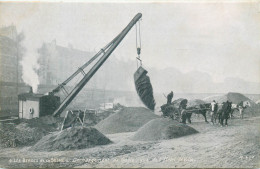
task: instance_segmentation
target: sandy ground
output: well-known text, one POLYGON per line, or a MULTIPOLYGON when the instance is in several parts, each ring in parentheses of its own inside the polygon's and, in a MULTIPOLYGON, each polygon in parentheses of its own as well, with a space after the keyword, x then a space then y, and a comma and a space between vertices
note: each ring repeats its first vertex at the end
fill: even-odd
POLYGON ((20 167, 28 168, 31 167, 75 167, 79 168, 96 167, 150 167, 156 168, 161 167, 228 167, 251 168, 260 168, 260 117, 253 117, 242 119, 233 119, 229 121, 229 127, 221 127, 218 125, 213 125, 203 122, 202 120, 196 121, 189 125, 193 127, 201 133, 175 139, 152 142, 147 142, 131 141, 130 139, 134 132, 126 133, 122 133, 107 135, 114 143, 109 145, 96 147, 88 149, 70 151, 50 152, 32 152, 27 150, 31 147, 25 147, 20 149, 14 148, 9 148, 3 149, 0 153, 0 166, 9 168, 20 167))

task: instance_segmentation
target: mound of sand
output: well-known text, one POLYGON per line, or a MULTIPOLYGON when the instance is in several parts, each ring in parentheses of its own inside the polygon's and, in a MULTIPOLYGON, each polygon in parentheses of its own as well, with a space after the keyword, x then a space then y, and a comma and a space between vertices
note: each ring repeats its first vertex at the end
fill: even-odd
POLYGON ((101 132, 105 134, 109 134, 125 132, 129 132, 136 131, 142 126, 151 120, 160 117, 156 115, 151 111, 145 108, 141 107, 124 107, 118 112, 111 115, 97 124, 95 127, 101 132))
POLYGON ((16 126, 12 124, 7 124, 3 123, 0 129, 0 147, 19 147, 31 145, 35 144, 36 142, 42 138, 45 134, 43 131, 37 128, 33 128, 29 127, 27 123, 20 123, 20 124, 16 126))
POLYGON ((50 132, 57 131, 62 120, 61 118, 55 118, 52 116, 45 116, 43 117, 31 119, 21 119, 14 121, 16 122, 11 124, 7 123, 3 123, 1 127, 0 128, 0 147, 20 147, 24 146, 33 145, 38 141, 44 136, 50 133, 50 132))
POLYGON ((212 102, 210 101, 215 100, 219 103, 226 102, 227 100, 233 102, 231 103, 237 104, 241 102, 242 101, 249 101, 251 106, 247 108, 244 110, 245 116, 250 116, 248 117, 254 116, 258 116, 260 113, 260 105, 257 104, 253 101, 247 97, 242 94, 238 93, 231 93, 231 92, 224 95, 213 96, 202 99, 207 102, 212 102))
POLYGON ((242 101, 248 101, 252 104, 256 104, 254 102, 247 97, 242 94, 238 93, 234 93, 230 92, 224 95, 216 95, 208 97, 203 99, 203 101, 208 102, 212 102, 214 100, 219 103, 226 102, 227 100, 233 102, 231 103, 237 104, 241 102, 242 101))
POLYGON ((32 147, 29 149, 32 151, 59 151, 75 149, 81 149, 94 147, 98 145, 105 145, 113 142, 110 141, 110 140, 96 129, 91 127, 83 127, 85 128, 79 127, 72 127, 74 128, 69 128, 65 130, 57 132, 55 132, 44 137, 32 147))
POLYGON ((159 118, 152 120, 139 129, 131 139, 133 140, 144 141, 153 141, 166 139, 170 139, 188 135, 196 133, 198 133, 199 132, 194 129, 184 124, 182 124, 167 118, 159 118))
POLYGON ((174 105, 179 105, 182 100, 184 100, 184 98, 179 98, 173 101, 174 105))
POLYGON ((202 100, 198 99, 191 99, 193 100, 188 100, 187 107, 191 107, 200 105, 201 104, 205 104, 206 102, 202 100))

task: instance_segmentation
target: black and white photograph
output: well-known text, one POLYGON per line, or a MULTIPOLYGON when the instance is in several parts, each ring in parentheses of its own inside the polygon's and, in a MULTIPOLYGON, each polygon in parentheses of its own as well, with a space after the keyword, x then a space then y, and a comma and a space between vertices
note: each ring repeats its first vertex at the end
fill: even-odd
POLYGON ((107 0, 17 1, 0 1, 0 168, 260 168, 260 0, 162 0, 107 0))

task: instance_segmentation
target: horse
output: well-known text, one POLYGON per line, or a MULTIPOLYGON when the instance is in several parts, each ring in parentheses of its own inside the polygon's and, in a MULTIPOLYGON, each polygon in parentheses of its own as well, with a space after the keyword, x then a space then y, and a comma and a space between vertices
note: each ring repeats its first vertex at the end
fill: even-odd
POLYGON ((169 104, 165 104, 161 106, 161 112, 164 114, 161 116, 165 117, 169 117, 174 120, 179 120, 180 118, 180 111, 178 107, 173 103, 169 104))
POLYGON ((231 112, 232 102, 226 101, 228 102, 223 102, 223 105, 221 109, 220 108, 218 112, 219 120, 220 123, 222 127, 224 124, 223 124, 225 120, 225 125, 228 126, 228 123, 227 123, 229 116, 231 112))
POLYGON ((164 114, 161 116, 165 117, 169 117, 180 122, 185 120, 186 122, 186 115, 185 111, 183 114, 183 107, 185 110, 185 107, 187 103, 187 99, 177 99, 179 100, 175 100, 169 104, 170 103, 165 104, 161 106, 161 112, 164 114))
POLYGON ((242 101, 238 104, 232 104, 232 109, 230 117, 234 117, 233 114, 233 113, 235 110, 239 111, 240 117, 242 120, 244 116, 244 110, 249 107, 251 107, 251 105, 249 101, 242 101))
POLYGON ((224 103, 217 103, 217 107, 216 111, 213 115, 213 124, 216 123, 217 123, 217 119, 218 119, 218 123, 220 123, 221 120, 220 119, 221 116, 220 115, 222 110, 223 104, 224 103))
POLYGON ((201 104, 197 106, 188 107, 186 110, 186 117, 189 123, 191 123, 191 117, 192 113, 199 114, 203 115, 204 118, 206 123, 208 123, 207 119, 206 114, 208 111, 209 109, 210 111, 210 104, 206 103, 208 104, 201 104))
POLYGON ((217 112, 219 108, 219 104, 217 103, 215 103, 213 108, 211 104, 210 106, 211 110, 210 114, 211 112, 211 121, 214 126, 214 121, 216 123, 217 116, 217 112))
POLYGON ((234 117, 233 114, 235 110, 239 111, 238 106, 238 104, 234 104, 234 102, 231 106, 231 108, 230 119, 232 119, 234 117))
POLYGON ((182 121, 180 122, 186 123, 187 120, 189 124, 190 122, 191 124, 191 117, 192 113, 198 114, 202 114, 204 118, 206 123, 208 123, 206 115, 207 111, 210 110, 210 103, 208 104, 202 104, 194 106, 189 107, 185 109, 181 108, 179 102, 175 101, 170 104, 165 104, 161 106, 161 112, 164 114, 161 116, 165 117, 169 117, 175 120, 182 121))
POLYGON ((246 110, 246 108, 251 106, 250 102, 248 101, 242 101, 238 104, 232 104, 230 116, 230 118, 234 117, 233 114, 235 110, 239 111, 240 115, 240 118, 244 119, 243 118, 243 113, 245 108, 246 110))

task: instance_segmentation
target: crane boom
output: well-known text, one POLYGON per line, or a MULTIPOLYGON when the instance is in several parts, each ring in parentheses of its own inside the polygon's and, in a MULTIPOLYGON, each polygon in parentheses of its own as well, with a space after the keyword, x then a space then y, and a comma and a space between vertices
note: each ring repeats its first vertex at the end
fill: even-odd
POLYGON ((104 47, 96 54, 88 61, 74 72, 74 73, 63 82, 56 87, 56 88, 52 90, 53 91, 49 93, 52 95, 53 95, 58 92, 59 92, 61 88, 62 88, 81 72, 83 72, 81 71, 85 69, 83 68, 85 68, 89 65, 103 53, 108 49, 106 48, 109 48, 114 42, 118 37, 118 36, 115 38, 109 43, 104 47))
POLYGON ((103 64, 115 49, 120 43, 126 35, 136 23, 140 18, 141 20, 142 14, 140 13, 138 13, 130 22, 118 36, 117 36, 109 47, 107 51, 104 52, 104 54, 98 61, 89 71, 83 78, 75 87, 64 100, 58 108, 53 114, 53 116, 57 116, 61 114, 62 112, 68 105, 76 96, 86 84, 92 77, 96 72, 103 64))

